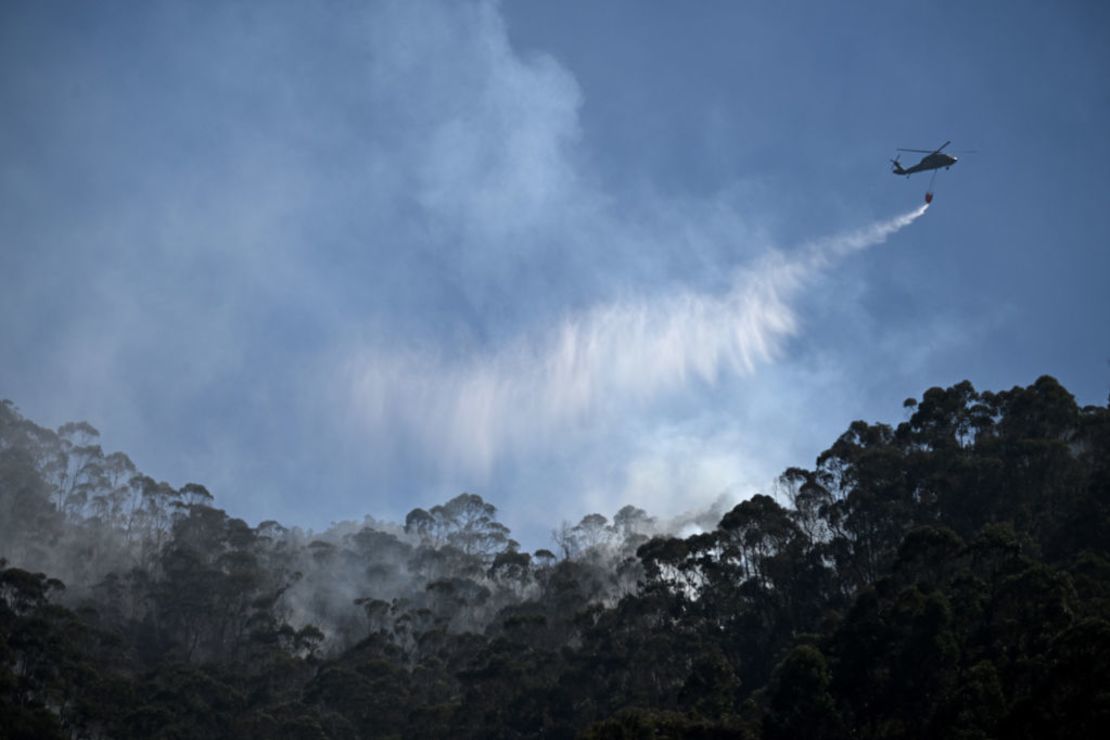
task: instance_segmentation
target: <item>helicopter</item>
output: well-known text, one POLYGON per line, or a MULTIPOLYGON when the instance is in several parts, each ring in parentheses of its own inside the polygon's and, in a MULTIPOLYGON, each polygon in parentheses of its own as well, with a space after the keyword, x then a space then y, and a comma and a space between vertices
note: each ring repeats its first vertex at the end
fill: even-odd
POLYGON ((952 142, 948 141, 935 150, 905 149, 899 148, 898 152, 913 152, 926 154, 920 162, 908 168, 903 168, 899 161, 899 154, 891 162, 893 166, 892 170, 893 174, 909 176, 915 173, 943 168, 947 169, 957 162, 958 158, 950 154, 942 153, 943 149, 952 142))
MULTIPOLYGON (((899 161, 900 154, 891 160, 893 173, 897 175, 904 175, 908 178, 912 174, 920 172, 933 171, 925 197, 925 204, 931 204, 933 199, 933 185, 937 173, 941 168, 948 169, 959 160, 952 154, 942 152, 952 141, 947 141, 936 150, 907 149, 899 148, 898 152, 911 152, 922 153, 926 155, 916 164, 908 168, 903 168, 899 161)), ((968 150, 969 153, 975 150, 968 150)))

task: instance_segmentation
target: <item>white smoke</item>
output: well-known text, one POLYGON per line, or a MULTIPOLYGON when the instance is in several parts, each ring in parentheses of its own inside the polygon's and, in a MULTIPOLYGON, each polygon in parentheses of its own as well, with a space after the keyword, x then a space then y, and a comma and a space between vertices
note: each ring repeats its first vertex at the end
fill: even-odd
POLYGON ((379 439, 400 432, 417 440, 430 455, 469 475, 485 475, 503 454, 530 449, 577 427, 593 425, 631 405, 644 405, 695 382, 713 384, 723 376, 744 376, 781 355, 784 341, 798 333, 799 322, 790 303, 800 288, 843 257, 882 242, 923 215, 928 206, 854 232, 814 242, 790 255, 774 251, 750 266, 735 269, 728 290, 718 294, 683 289, 667 294, 622 299, 567 316, 556 326, 537 336, 522 336, 492 352, 457 360, 448 360, 434 350, 411 348, 404 351, 369 349, 352 359, 348 367, 356 411, 379 439))

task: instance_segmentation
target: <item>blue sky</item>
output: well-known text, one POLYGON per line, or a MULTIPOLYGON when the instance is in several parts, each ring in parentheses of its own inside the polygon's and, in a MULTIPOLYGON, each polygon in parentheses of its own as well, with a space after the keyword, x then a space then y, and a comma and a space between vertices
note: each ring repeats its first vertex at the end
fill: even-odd
POLYGON ((466 490, 483 494, 527 545, 542 546, 558 521, 633 503, 665 516, 762 491, 786 465, 808 465, 854 418, 899 422, 903 398, 964 379, 995 390, 1054 374, 1085 403, 1105 403, 1110 386, 1109 195, 1102 164, 1110 160, 1110 11, 1104 3, 957 2, 444 2, 3 3, 0 21, 0 393, 42 424, 85 418, 157 479, 204 482, 234 515, 317 527, 366 514, 393 519, 466 490), (937 179, 934 206, 914 223, 892 223, 920 206, 928 178, 894 178, 886 164, 896 147, 930 148, 951 139, 953 149, 977 149, 937 179))

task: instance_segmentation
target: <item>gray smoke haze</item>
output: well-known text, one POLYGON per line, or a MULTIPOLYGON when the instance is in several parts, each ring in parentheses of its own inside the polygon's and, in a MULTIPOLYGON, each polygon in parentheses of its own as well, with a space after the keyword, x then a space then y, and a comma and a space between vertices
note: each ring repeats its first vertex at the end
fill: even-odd
POLYGON ((582 586, 577 600, 610 604, 635 588, 639 571, 634 549, 660 528, 644 511, 628 506, 615 514, 612 524, 600 514, 589 515, 561 532, 562 564, 551 551, 521 552, 509 529, 498 521, 496 508, 473 494, 463 494, 429 510, 414 509, 403 525, 371 519, 338 522, 319 534, 270 520, 253 527, 224 513, 203 486, 191 483, 177 489, 144 476, 122 452, 104 454, 97 430, 85 423, 69 423, 54 432, 24 418, 11 403, 0 406, 0 563, 60 578, 66 587, 59 599, 72 607, 92 609, 96 620, 119 627, 179 620, 185 631, 203 590, 217 589, 207 596, 219 599, 217 612, 234 616, 205 641, 198 631, 187 656, 207 660, 231 640, 237 650, 248 634, 293 640, 303 629, 322 630, 323 648, 340 651, 374 633, 383 632, 403 647, 426 629, 481 632, 505 609, 541 599, 556 568, 571 569, 582 586), (285 625, 293 632, 266 631, 285 625))
POLYGON ((634 502, 668 516, 726 493, 743 496, 773 477, 790 450, 767 456, 765 427, 789 418, 763 409, 796 403, 763 368, 783 359, 805 322, 795 302, 852 242, 817 253, 773 250, 765 229, 743 208, 746 180, 699 199, 607 185, 583 141, 580 116, 588 94, 559 59, 513 48, 501 5, 486 2, 377 2, 333 12, 299 3, 277 3, 264 15, 243 8, 149 4, 124 18, 122 31, 94 13, 75 13, 67 23, 28 11, 5 39, 2 78, 9 111, 0 128, 12 143, 0 183, 0 226, 11 249, 0 252, 1 309, 0 340, 8 350, 0 387, 35 419, 52 424, 87 418, 161 480, 202 480, 230 510, 253 522, 271 518, 324 530, 329 521, 372 514, 397 519, 410 509, 472 489, 497 503, 527 541, 542 546, 552 521, 634 502), (124 29, 136 43, 114 43, 124 29))

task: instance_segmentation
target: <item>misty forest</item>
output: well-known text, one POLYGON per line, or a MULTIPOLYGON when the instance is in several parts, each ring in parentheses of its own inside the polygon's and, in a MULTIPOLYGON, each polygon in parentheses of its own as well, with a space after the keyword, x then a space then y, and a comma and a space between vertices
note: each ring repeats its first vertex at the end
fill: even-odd
POLYGON ((756 737, 777 738, 1090 737, 1110 719, 1110 408, 1082 406, 1055 380, 1044 376, 1028 387, 980 393, 967 381, 906 400, 902 424, 854 422, 808 469, 788 468, 773 489, 744 501, 698 530, 676 536, 635 505, 555 526, 549 548, 526 553, 482 496, 465 492, 439 505, 411 511, 403 522, 340 523, 318 534, 266 520, 254 527, 225 513, 202 484, 173 487, 146 476, 121 452, 105 454, 90 423, 68 423, 53 432, 25 418, 11 401, 0 408, 0 735, 12 738, 756 737))

